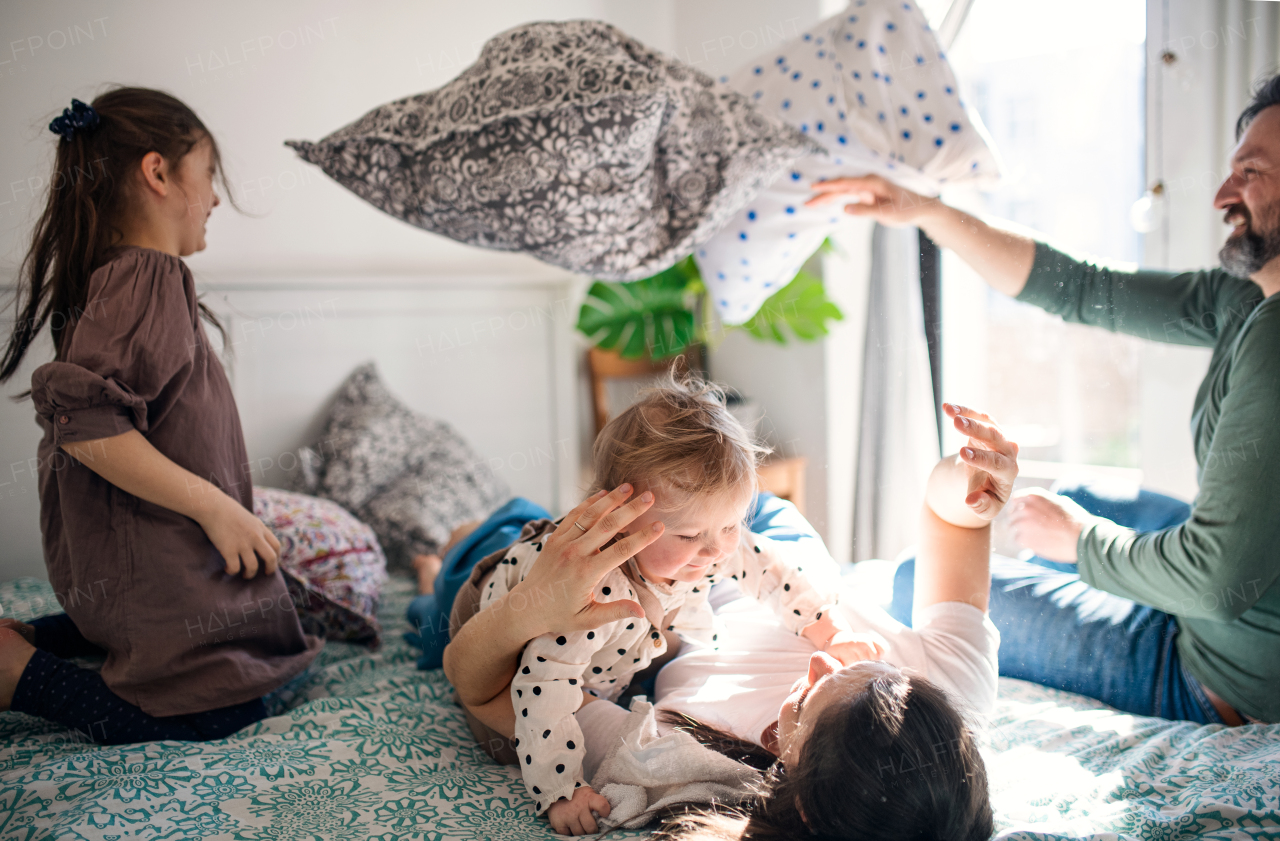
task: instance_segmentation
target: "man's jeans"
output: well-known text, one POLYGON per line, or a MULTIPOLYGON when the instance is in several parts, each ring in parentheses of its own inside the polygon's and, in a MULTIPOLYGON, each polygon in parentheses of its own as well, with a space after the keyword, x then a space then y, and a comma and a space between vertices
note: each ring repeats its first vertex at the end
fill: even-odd
MULTIPOLYGON (((1175 645, 1179 629, 1175 616, 1087 586, 1074 570, 1074 565, 1034 558, 1027 562, 993 556, 990 616, 1002 636, 999 654, 1000 674, 1092 697, 1128 713, 1204 723, 1223 723, 1198 681, 1185 671, 1175 645)), ((1179 500, 1149 491, 1114 492, 1101 484, 1077 484, 1054 489, 1091 512, 1143 533, 1176 526, 1189 516, 1191 507, 1179 500)), ((895 577, 893 601, 888 612, 909 626, 915 566, 913 558, 900 564, 895 577)))

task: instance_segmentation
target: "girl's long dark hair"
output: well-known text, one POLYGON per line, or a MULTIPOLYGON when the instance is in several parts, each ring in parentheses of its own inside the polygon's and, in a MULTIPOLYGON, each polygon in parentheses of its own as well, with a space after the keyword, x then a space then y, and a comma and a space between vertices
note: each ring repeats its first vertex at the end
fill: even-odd
MULTIPOLYGON (((987 841, 995 830, 985 768, 972 732, 945 692, 925 679, 900 673, 880 675, 847 704, 834 704, 817 718, 801 749, 793 769, 777 763, 768 769, 762 790, 742 807, 695 809, 668 819, 655 837, 664 841, 786 841, 813 837, 822 841, 987 841)), ((690 719, 665 718, 706 745, 756 767, 768 755, 760 747, 690 719)))
MULTIPOLYGON (((56 137, 55 163, 45 206, 33 232, 31 245, 21 266, 14 306, 16 313, 11 335, 0 363, 0 384, 14 375, 29 348, 46 324, 50 327, 57 360, 63 359, 70 327, 86 312, 89 278, 123 237, 118 225, 130 198, 133 174, 142 158, 154 150, 174 166, 203 139, 211 144, 212 158, 228 200, 234 204, 213 136, 189 106, 165 92, 143 88, 119 87, 100 95, 91 103, 101 119, 96 129, 77 129, 69 141, 56 137)), ((222 327, 215 315, 201 302, 200 314, 222 333, 222 327)))

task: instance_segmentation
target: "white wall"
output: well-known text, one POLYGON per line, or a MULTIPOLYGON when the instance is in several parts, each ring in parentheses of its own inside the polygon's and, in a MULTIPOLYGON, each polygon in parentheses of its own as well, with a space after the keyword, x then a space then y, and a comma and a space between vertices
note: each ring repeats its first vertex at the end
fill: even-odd
POLYGON ((743 332, 731 332, 710 354, 711 375, 763 404, 766 414, 760 430, 768 436, 777 457, 803 457, 807 459, 806 484, 806 515, 824 538, 833 556, 841 562, 852 560, 854 493, 862 363, 870 260, 871 223, 852 219, 834 237, 838 252, 810 262, 809 269, 823 274, 829 295, 843 311, 845 320, 830 324, 831 334, 821 343, 793 343, 785 347, 757 341, 743 332))
MULTIPOLYGON (((291 400, 305 394, 305 414, 318 412, 327 393, 356 363, 381 355, 384 374, 403 398, 421 409, 454 421, 486 458, 507 465, 512 488, 554 508, 574 485, 560 462, 521 473, 522 455, 564 448, 558 439, 578 425, 554 402, 536 407, 505 442, 485 423, 467 422, 466 400, 457 383, 492 381, 485 394, 498 395, 530 367, 547 372, 576 351, 567 337, 577 308, 563 272, 525 257, 473 249, 392 220, 329 180, 283 145, 285 138, 318 139, 387 100, 439 86, 473 61, 485 39, 508 27, 536 19, 604 18, 657 48, 671 49, 669 1, 638 4, 615 0, 489 0, 482 5, 445 2, 305 2, 178 4, 148 1, 90 6, 68 2, 4 4, 0 57, 0 219, 0 287, 12 284, 35 218, 57 139, 45 126, 74 97, 88 101, 112 82, 163 88, 189 103, 217 136, 235 192, 250 216, 223 205, 209 221, 209 250, 188 260, 211 301, 246 282, 290 292, 265 317, 275 323, 308 307, 334 316, 277 342, 284 334, 246 335, 233 369, 251 460, 270 459, 304 442, 309 433, 297 406, 277 407, 262 398, 261 371, 322 368, 288 387, 291 400), (555 330, 510 332, 471 348, 398 361, 393 346, 468 330, 475 316, 518 319, 529 309, 556 312, 555 330), (467 308, 450 302, 414 323, 362 312, 360 284, 387 286, 388 280, 403 287, 406 305, 435 301, 468 284, 506 285, 505 304, 482 292, 467 308), (520 367, 496 364, 494 348, 520 346, 520 367), (336 328, 338 341, 327 355, 313 345, 336 328), (362 334, 370 339, 365 347, 349 347, 362 334), (262 353, 283 354, 274 366, 262 353), (343 302, 324 304, 335 293, 343 302)), ((0 577, 43 574, 34 459, 39 435, 30 403, 0 402, 0 577)), ((52 356, 46 344, 32 350, 23 369, 2 389, 7 397, 27 389, 32 369, 52 356)), ((572 401, 572 391, 557 380, 544 382, 557 401, 572 401)), ((576 446, 565 463, 577 467, 576 446)))
MULTIPOLYGON (((425 287, 489 277, 550 289, 564 280, 564 274, 527 257, 472 249, 388 218, 298 159, 283 140, 320 138, 384 102, 441 85, 474 60, 484 40, 502 30, 532 20, 596 17, 717 77, 789 38, 844 4, 841 0, 643 0, 484 0, 480 3, 392 0, 366 4, 337 0, 176 4, 152 0, 97 6, 54 0, 6 4, 0 14, 0 114, 0 287, 11 284, 27 243, 57 140, 46 124, 75 97, 88 101, 112 83, 158 87, 190 103, 218 138, 235 192, 249 216, 223 205, 209 221, 209 249, 189 261, 203 290, 239 289, 248 277, 305 290, 316 278, 418 278, 425 287)), ((860 338, 840 343, 791 347, 745 346, 742 357, 758 359, 760 365, 734 368, 716 354, 712 368, 763 403, 789 451, 810 456, 809 497, 812 516, 837 551, 851 506, 852 442, 835 439, 851 433, 858 385, 844 375, 858 366, 835 354, 860 352, 860 338)), ((28 461, 40 438, 29 403, 0 403, 0 531, 7 547, 0 557, 0 577, 41 573, 36 486, 28 461)), ((51 357, 47 347, 33 350, 25 367, 2 390, 8 396, 26 389, 32 368, 51 357)), ((276 432, 263 432, 263 449, 272 453, 290 444, 276 432)), ((851 296, 856 310, 859 287, 852 281, 831 293, 851 296)), ((577 303, 556 303, 570 326, 577 303)), ((578 428, 588 436, 587 410, 580 409, 578 428)), ((501 368, 491 364, 496 387, 501 387, 501 368)), ((293 435, 303 434, 295 417, 293 435)))
POLYGON ((74 96, 87 101, 111 82, 162 88, 189 103, 218 137, 232 181, 257 219, 221 207, 209 221, 209 250, 191 259, 193 269, 211 274, 245 271, 397 271, 431 269, 547 271, 530 258, 477 251, 392 220, 301 161, 282 142, 287 139, 318 139, 384 102, 439 86, 473 61, 485 39, 511 26, 538 19, 601 18, 659 49, 671 49, 669 0, 485 0, 481 3, 393 0, 363 4, 340 0, 239 0, 194 4, 144 0, 122 4, 55 2, 5 3, 3 14, 4 47, 0 47, 0 150, 0 260, 11 265, 20 260, 37 206, 27 186, 47 177, 56 139, 45 126, 74 96), (62 32, 94 32, 54 50, 62 32))

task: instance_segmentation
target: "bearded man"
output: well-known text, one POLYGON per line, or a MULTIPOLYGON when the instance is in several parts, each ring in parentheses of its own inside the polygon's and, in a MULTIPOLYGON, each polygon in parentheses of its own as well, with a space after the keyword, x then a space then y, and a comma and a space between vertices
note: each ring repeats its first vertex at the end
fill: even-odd
MULTIPOLYGON (((837 179, 815 185, 813 204, 852 200, 845 211, 891 225, 917 225, 941 246, 951 248, 996 289, 1072 321, 1169 343, 1213 347, 1212 361, 1195 399, 1191 421, 1200 490, 1191 505, 1146 490, 1120 499, 1083 485, 1055 494, 1026 492, 1009 507, 1016 538, 1038 556, 1037 562, 994 561, 990 615, 1001 632, 1000 673, 1091 696, 1128 712, 1207 723, 1280 722, 1280 526, 1280 242, 1280 74, 1262 82, 1238 120, 1229 173, 1213 201, 1232 230, 1220 253, 1222 268, 1180 273, 1117 270, 1072 259, 1044 244, 988 225, 977 218, 874 177, 837 179)), ((910 562, 900 565, 895 582, 894 614, 909 624, 913 568, 910 562)))

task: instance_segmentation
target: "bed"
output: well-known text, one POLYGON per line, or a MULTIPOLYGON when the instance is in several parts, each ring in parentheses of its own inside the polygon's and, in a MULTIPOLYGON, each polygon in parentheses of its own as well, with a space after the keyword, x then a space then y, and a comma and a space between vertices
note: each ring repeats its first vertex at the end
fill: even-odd
MULTIPOLYGON (((329 642, 311 670, 269 698, 273 716, 225 740, 204 744, 164 742, 118 747, 97 747, 52 724, 17 713, 0 713, 0 841, 59 839, 348 839, 352 841, 472 839, 515 841, 558 837, 533 812, 516 769, 497 766, 471 744, 471 737, 441 671, 419 672, 415 666, 417 651, 399 638, 413 585, 406 577, 393 576, 379 607, 387 641, 376 653, 352 644, 329 642)), ((1005 678, 985 747, 1000 838, 1236 839, 1280 836, 1280 725, 1224 729, 1124 715, 1091 700, 1005 678)), ((0 584, 0 614, 24 619, 52 611, 53 595, 46 582, 25 578, 0 584)), ((644 833, 615 833, 618 838, 644 838, 644 833)))

